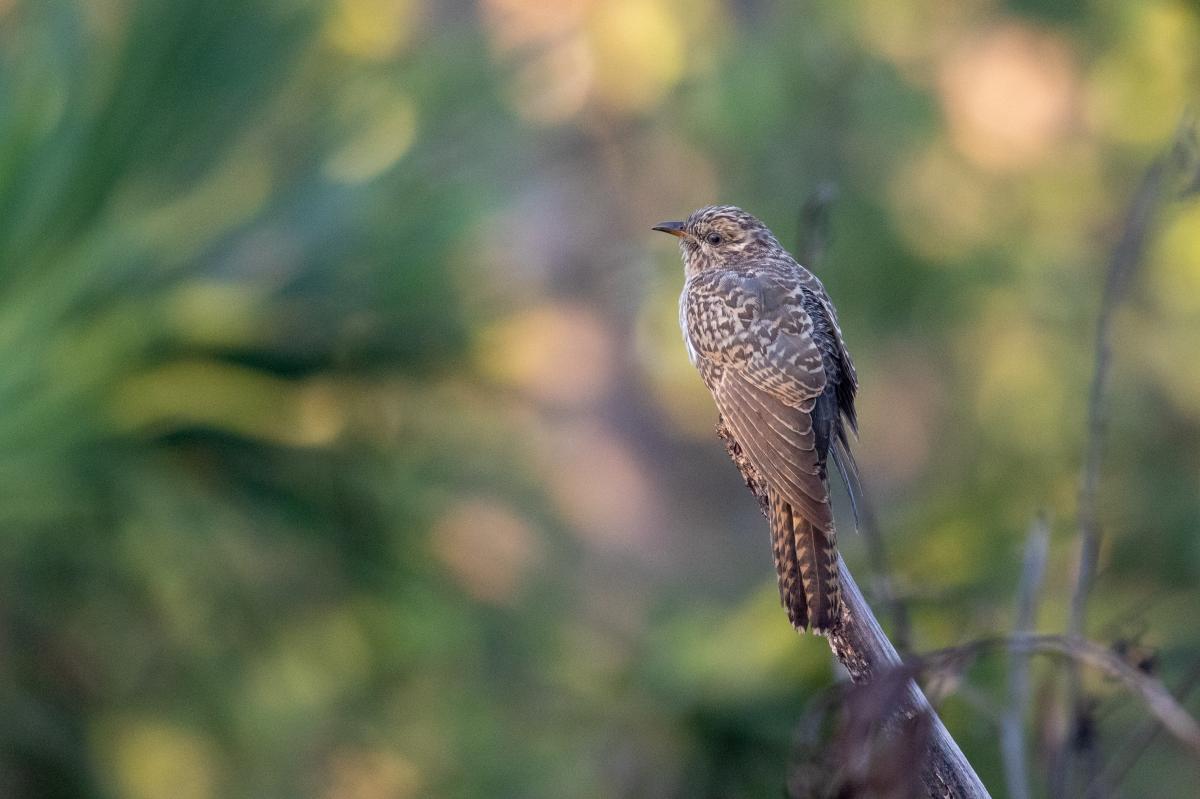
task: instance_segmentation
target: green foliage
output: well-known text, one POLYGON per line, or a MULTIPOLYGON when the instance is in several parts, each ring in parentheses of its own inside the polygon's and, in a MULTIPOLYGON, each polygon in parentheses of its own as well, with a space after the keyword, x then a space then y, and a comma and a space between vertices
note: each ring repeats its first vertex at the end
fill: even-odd
MULTIPOLYGON (((765 530, 712 433, 713 410, 684 358, 675 327, 678 262, 647 227, 715 200, 743 204, 792 242, 805 195, 825 180, 838 185, 829 250, 818 269, 837 303, 863 381, 863 463, 923 650, 1005 630, 1027 521, 1043 507, 1057 520, 1051 574, 1067 575, 1090 340, 1110 224, 1200 81, 1197 12, 1183 3, 1032 3, 948 13, 940 3, 759 4, 633 0, 571 4, 236 0, 0 1, 0 795, 41 797, 780 796, 800 723, 811 724, 834 678, 823 643, 791 634, 773 596, 765 530)), ((1168 217, 1119 331, 1104 502, 1107 545, 1090 633, 1164 647, 1168 681, 1193 656, 1200 393, 1193 348, 1200 319, 1200 244, 1187 209, 1168 217)), ((979 708, 955 698, 946 717, 988 784, 999 784, 999 762, 979 708)), ((1060 629, 1069 585, 1050 583, 1040 626, 1060 629)), ((1162 745, 1146 761, 1173 779, 1191 773, 1178 752, 1162 745)), ((1002 668, 969 675, 980 693, 999 693, 1002 668)), ((865 575, 861 540, 846 532, 847 559, 865 575)))

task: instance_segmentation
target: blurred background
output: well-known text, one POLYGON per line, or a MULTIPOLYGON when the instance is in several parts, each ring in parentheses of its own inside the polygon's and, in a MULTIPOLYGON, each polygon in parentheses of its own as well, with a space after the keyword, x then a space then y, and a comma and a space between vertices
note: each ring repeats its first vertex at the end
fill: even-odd
MULTIPOLYGON (((1168 142, 1200 85, 1200 7, 1184 0, 944 0, 771 3, 764 0, 0 0, 0 795, 18 797, 780 797, 796 759, 796 726, 838 679, 825 643, 792 633, 778 604, 765 524, 713 433, 715 412, 679 341, 676 303, 683 276, 676 243, 648 228, 714 201, 743 205, 792 246, 813 193, 834 197, 818 272, 836 302, 861 381, 859 462, 890 554, 890 579, 909 610, 911 650, 933 650, 1009 630, 1025 532, 1039 510, 1051 520, 1050 564, 1038 629, 1062 630, 1075 554, 1075 509, 1102 273, 1141 173, 1168 142)), ((1111 412, 1099 506, 1105 534, 1087 634, 1098 641, 1132 640, 1157 651, 1156 670, 1170 686, 1200 658, 1200 203, 1167 206, 1114 329, 1111 412)), ((997 797, 1003 790, 993 711, 1003 701, 1004 659, 982 661, 941 707, 949 727, 997 797)), ((1124 778, 1127 795, 1185 795, 1200 772, 1177 745, 1160 739, 1124 778)), ((1101 752, 1146 713, 1114 685, 1091 677, 1101 752)), ((878 582, 843 502, 843 552, 869 593, 878 582)), ((1057 722, 1040 699, 1029 733, 1036 751, 1057 722)), ((1058 667, 1035 662, 1035 697, 1054 695, 1058 667)))

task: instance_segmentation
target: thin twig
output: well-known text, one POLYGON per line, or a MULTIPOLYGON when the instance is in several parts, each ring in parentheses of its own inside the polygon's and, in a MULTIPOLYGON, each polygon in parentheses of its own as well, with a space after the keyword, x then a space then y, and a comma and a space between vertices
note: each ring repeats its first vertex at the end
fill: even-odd
POLYGON ((985 650, 1006 647, 1011 651, 1035 654, 1054 654, 1068 658, 1072 663, 1089 666, 1122 683, 1126 689, 1141 699, 1150 714, 1169 732, 1195 754, 1200 755, 1200 723, 1178 702, 1158 679, 1136 668, 1103 645, 1076 637, 1056 635, 1017 634, 981 640, 927 655, 920 659, 925 668, 962 668, 985 650))
MULTIPOLYGON (((855 683, 869 683, 881 675, 906 667, 864 598, 846 564, 839 554, 839 570, 844 612, 840 622, 828 635, 829 647, 855 683)), ((909 720, 926 713, 931 721, 929 752, 926 760, 920 767, 922 781, 929 795, 937 799, 988 799, 988 792, 915 681, 909 678, 905 687, 905 699, 897 713, 909 720)), ((724 440, 728 453, 757 499, 763 515, 767 516, 768 504, 765 484, 755 468, 744 455, 722 420, 718 422, 717 433, 724 440)))
MULTIPOLYGON (((1094 342, 1094 367, 1088 394, 1085 454, 1082 465, 1078 506, 1079 551, 1066 634, 1077 637, 1083 634, 1087 605, 1096 571, 1101 539, 1096 500, 1099 484, 1107 419, 1106 397, 1111 366, 1111 333, 1113 317, 1142 261, 1157 211, 1167 196, 1167 186, 1190 166, 1195 142, 1195 126, 1189 122, 1182 125, 1165 153, 1153 162, 1143 177, 1126 214, 1120 237, 1108 263, 1094 342)), ((1068 741, 1074 738, 1084 712, 1078 669, 1068 668, 1068 741)), ((1062 745, 1051 771, 1051 794, 1065 795, 1071 769, 1072 752, 1070 745, 1062 745)))
POLYGON ((1105 400, 1111 363, 1111 336, 1112 318, 1143 258, 1154 215, 1164 198, 1164 186, 1172 175, 1172 168, 1180 162, 1180 150, 1194 131, 1188 127, 1178 134, 1167 153, 1155 161, 1144 176, 1126 217, 1121 236, 1109 262, 1095 335, 1093 374, 1088 393, 1086 451, 1082 467, 1078 520, 1081 545, 1079 566, 1074 593, 1071 600, 1068 634, 1077 635, 1081 633, 1098 552, 1100 535, 1096 504, 1107 419, 1105 400))
MULTIPOLYGON (((1029 659, 1027 654, 1013 648, 1010 658, 1007 705, 1001 719, 1001 748, 1009 794, 1012 799, 1027 799, 1030 795, 1024 731, 1024 719, 1029 703, 1029 659)), ((1031 526, 1025 547, 1022 572, 1019 583, 1014 634, 1029 635, 1035 624, 1037 603, 1041 588, 1047 555, 1049 534, 1046 519, 1039 516, 1031 526)))
MULTIPOLYGON (((1149 719, 1130 734, 1125 744, 1117 749, 1123 754, 1113 756, 1104 770, 1094 775, 1088 787, 1089 793, 1094 786, 1112 789, 1118 786, 1164 727, 1156 719, 1149 719)), ((1181 702, 1200 684, 1200 662, 1196 662, 1185 676, 1176 689, 1175 694, 1181 702)))

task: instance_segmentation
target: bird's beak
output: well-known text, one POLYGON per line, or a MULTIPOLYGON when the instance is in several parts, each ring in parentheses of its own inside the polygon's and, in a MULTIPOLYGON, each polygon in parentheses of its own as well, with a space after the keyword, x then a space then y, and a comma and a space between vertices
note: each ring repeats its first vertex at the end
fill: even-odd
POLYGON ((664 222, 654 226, 652 230, 664 232, 680 238, 685 237, 684 223, 675 221, 664 222))

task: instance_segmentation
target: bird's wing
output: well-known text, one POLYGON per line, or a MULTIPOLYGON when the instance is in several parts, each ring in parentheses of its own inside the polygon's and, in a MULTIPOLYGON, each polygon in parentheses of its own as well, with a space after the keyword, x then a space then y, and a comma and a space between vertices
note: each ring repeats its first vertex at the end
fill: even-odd
MULTIPOLYGON (((858 387, 857 373, 851 357, 846 346, 836 310, 819 278, 807 269, 799 267, 801 283, 817 300, 820 310, 828 321, 833 339, 833 352, 829 354, 836 359, 840 374, 836 390, 837 410, 844 416, 852 431, 857 433, 857 418, 854 402, 858 387)), ((843 438, 842 445, 848 450, 848 442, 843 438)))
POLYGON ((805 309, 801 290, 778 275, 725 272, 700 276, 688 280, 686 306, 686 332, 693 350, 713 362, 740 372, 754 385, 792 407, 797 407, 820 395, 827 383, 820 350, 813 335, 813 323, 805 309))
POLYGON ((822 456, 817 451, 811 411, 826 385, 826 376, 811 320, 804 308, 799 287, 776 276, 727 272, 689 281, 686 309, 687 335, 719 409, 740 445, 770 485, 803 517, 822 530, 832 530, 832 518, 822 456))
POLYGON ((858 383, 855 367, 844 341, 836 310, 820 280, 805 268, 799 266, 800 281, 816 302, 808 308, 811 312, 823 315, 828 338, 826 345, 826 363, 832 367, 834 384, 817 402, 814 423, 830 425, 833 433, 826 445, 847 490, 857 526, 861 526, 860 506, 863 498, 863 491, 857 466, 851 451, 847 428, 857 435, 857 415, 855 405, 858 383))

